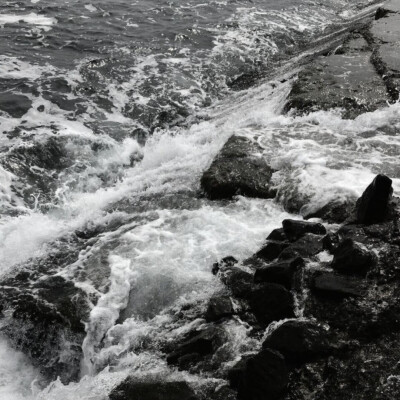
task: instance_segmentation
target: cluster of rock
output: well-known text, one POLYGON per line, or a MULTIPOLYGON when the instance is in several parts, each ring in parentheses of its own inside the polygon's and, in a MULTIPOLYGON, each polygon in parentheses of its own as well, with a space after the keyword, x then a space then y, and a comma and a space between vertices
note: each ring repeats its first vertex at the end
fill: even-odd
POLYGON ((400 395, 400 386, 394 377, 397 373, 400 356, 400 246, 400 233, 397 222, 400 214, 399 200, 392 197, 392 182, 387 176, 378 175, 362 195, 342 226, 336 230, 327 230, 324 224, 302 220, 284 220, 281 227, 271 232, 262 248, 251 257, 241 262, 232 257, 227 257, 212 266, 212 272, 224 283, 225 289, 210 298, 203 317, 206 322, 200 330, 191 331, 180 341, 164 348, 167 362, 181 370, 205 374, 226 380, 228 384, 206 393, 196 393, 184 382, 139 382, 130 377, 111 392, 111 399, 201 399, 276 400, 349 398, 354 399, 394 399, 400 395), (221 369, 224 358, 216 357, 226 340, 223 326, 229 319, 238 317, 249 325, 253 336, 261 340, 267 327, 269 332, 263 340, 261 350, 243 356, 237 364, 227 370, 221 369), (155 397, 158 387, 164 395, 155 397), (163 384, 168 386, 164 393, 163 384))

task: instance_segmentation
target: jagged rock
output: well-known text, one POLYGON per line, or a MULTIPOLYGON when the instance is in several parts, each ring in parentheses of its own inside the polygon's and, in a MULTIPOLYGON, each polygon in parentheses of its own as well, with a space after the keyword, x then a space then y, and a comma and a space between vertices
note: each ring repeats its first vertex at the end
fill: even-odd
POLYGON ((317 295, 323 296, 327 298, 340 299, 348 297, 360 297, 364 294, 364 289, 361 282, 357 279, 350 277, 346 276, 342 276, 329 272, 324 272, 315 275, 312 284, 312 289, 317 295))
POLYGON ((253 154, 263 151, 260 147, 245 137, 232 136, 227 142, 212 163, 209 169, 205 171, 201 179, 201 186, 208 198, 212 200, 223 199, 230 199, 236 195, 242 195, 251 197, 270 198, 275 197, 276 190, 272 188, 270 181, 272 176, 273 170, 262 157, 253 154))
POLYGON ((286 359, 296 363, 301 363, 309 361, 315 358, 327 355, 330 349, 326 331, 319 324, 309 321, 294 320, 285 322, 281 325, 268 336, 263 343, 263 348, 270 348, 279 351, 286 359))
POLYGON ((109 398, 111 400, 198 400, 198 398, 186 382, 183 381, 179 382, 137 382, 134 378, 128 378, 111 391, 109 398))
POLYGON ((355 206, 355 202, 350 201, 343 203, 331 202, 325 205, 319 209, 311 213, 306 214, 303 219, 319 218, 331 224, 335 223, 339 224, 342 223, 352 215, 355 206))
POLYGON ((310 233, 317 235, 322 235, 326 234, 326 229, 322 224, 318 223, 311 222, 299 220, 293 220, 287 219, 283 220, 282 224, 285 235, 290 241, 295 241, 299 239, 305 235, 305 234, 310 233))
POLYGON ((256 317, 259 323, 265 326, 269 325, 272 321, 278 321, 285 318, 290 318, 294 317, 294 303, 292 295, 284 286, 272 283, 265 283, 257 286, 253 289, 248 299, 251 311, 256 317))
POLYGON ((375 258, 373 253, 364 249, 359 245, 355 243, 352 239, 348 238, 341 242, 337 247, 334 253, 334 257, 331 266, 334 270, 344 274, 352 274, 364 276, 375 263, 375 258))
POLYGON ((393 192, 391 179, 384 175, 377 175, 371 184, 366 189, 361 197, 357 202, 356 208, 357 222, 365 224, 372 224, 382 222, 386 219, 389 211, 389 201, 391 198, 393 192))
POLYGON ((5 111, 14 118, 20 118, 30 109, 32 105, 32 101, 27 97, 23 95, 17 95, 12 93, 6 92, 8 93, 0 93, 0 110, 5 111))
POLYGON ((213 296, 209 301, 208 307, 206 312, 205 317, 207 321, 217 321, 222 318, 231 316, 234 312, 231 300, 229 296, 213 296))
POLYGON ((177 345, 174 351, 167 356, 167 360, 168 364, 176 364, 185 369, 192 360, 197 360, 216 351, 222 343, 222 335, 220 330, 214 327, 210 327, 199 331, 193 332, 182 342, 177 345))
MULTIPOLYGON (((289 96, 289 100, 285 107, 285 111, 296 109, 298 113, 302 114, 318 110, 327 110, 339 107, 344 109, 344 118, 352 119, 363 113, 386 107, 388 98, 386 87, 371 62, 371 51, 352 52, 344 54, 336 54, 320 57, 313 63, 305 67, 299 74, 298 79, 295 83, 289 96)), ((385 18, 375 22, 387 19, 385 18)))
POLYGON ((287 387, 288 379, 288 371, 283 357, 279 352, 269 349, 263 349, 259 354, 242 359, 230 372, 228 376, 231 386, 237 390, 239 400, 272 400, 279 399, 284 393, 287 387))
POLYGON ((297 257, 297 258, 289 260, 283 262, 279 262, 257 269, 254 276, 254 281, 257 283, 265 282, 270 283, 282 284, 285 288, 290 290, 292 287, 296 272, 302 267, 304 266, 304 261, 301 257, 297 257))

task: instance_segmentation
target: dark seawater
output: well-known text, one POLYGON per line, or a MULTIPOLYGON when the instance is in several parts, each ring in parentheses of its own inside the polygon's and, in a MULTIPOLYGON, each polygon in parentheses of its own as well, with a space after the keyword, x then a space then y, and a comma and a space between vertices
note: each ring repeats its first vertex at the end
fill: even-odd
MULTIPOLYGON (((2 1, 0 5, 0 106, 12 96, 12 108, 0 111, 0 271, 2 275, 21 267, 40 265, 42 258, 62 250, 66 261, 60 264, 59 274, 73 280, 76 285, 99 299, 87 323, 80 382, 65 385, 58 381, 44 384, 38 368, 0 336, 0 398, 8 400, 33 399, 106 399, 110 389, 130 374, 144 378, 155 375, 170 379, 185 379, 200 387, 212 378, 175 371, 165 364, 157 345, 175 338, 189 327, 174 317, 185 304, 203 304, 220 285, 209 271, 213 262, 226 255, 243 258, 253 253, 271 230, 287 215, 278 201, 240 198, 230 203, 211 202, 199 196, 199 178, 228 137, 234 133, 255 137, 265 150, 264 156, 281 171, 275 178, 281 198, 301 197, 310 210, 332 198, 358 196, 377 171, 393 176, 396 193, 400 187, 398 164, 400 145, 395 136, 375 134, 372 139, 361 133, 400 123, 398 104, 347 122, 334 112, 318 112, 305 117, 282 116, 281 112, 297 67, 306 56, 321 50, 353 24, 375 10, 378 4, 367 0, 273 1, 131 0, 96 1, 60 0, 2 1), (82 250, 68 239, 75 232, 102 232, 82 250), (152 343, 143 352, 140 345, 146 340, 152 343)), ((246 335, 247 326, 233 319, 225 328, 230 338, 225 347, 227 369, 242 353, 256 350, 261 344, 246 335)), ((202 325, 198 319, 191 326, 202 325)))

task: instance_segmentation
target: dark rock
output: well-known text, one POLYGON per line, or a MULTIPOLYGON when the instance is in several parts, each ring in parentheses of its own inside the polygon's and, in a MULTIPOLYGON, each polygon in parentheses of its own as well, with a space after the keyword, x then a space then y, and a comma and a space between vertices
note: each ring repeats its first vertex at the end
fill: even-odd
POLYGON ((186 382, 139 382, 132 378, 128 378, 111 391, 109 396, 110 400, 196 400, 198 399, 193 391, 186 382))
POLYGON ((190 356, 192 359, 194 354, 200 358, 215 352, 222 343, 220 330, 212 327, 199 331, 192 332, 187 339, 177 345, 175 350, 167 356, 167 360, 168 364, 177 364, 182 367, 186 367, 185 356, 190 356))
POLYGON ((319 218, 331 224, 335 223, 339 224, 342 223, 349 218, 352 214, 354 210, 355 205, 355 201, 353 202, 349 201, 349 202, 342 203, 332 202, 325 205, 321 208, 311 213, 305 215, 303 219, 319 218))
POLYGON ((271 232, 267 238, 267 240, 276 241, 286 241, 287 239, 286 235, 285 234, 283 228, 278 228, 280 229, 275 229, 271 232))
POLYGON ((223 386, 219 388, 218 388, 212 396, 210 400, 237 400, 237 393, 228 386, 223 386))
POLYGON ((301 257, 306 258, 314 256, 322 251, 323 251, 323 239, 320 235, 316 235, 308 233, 302 237, 295 242, 291 244, 283 250, 279 256, 279 259, 286 259, 300 256, 301 257))
POLYGON ((207 321, 217 321, 222 318, 231 316, 234 312, 231 300, 229 296, 213 296, 209 301, 208 307, 206 312, 205 317, 207 321))
POLYGON ((10 93, 0 93, 0 110, 4 111, 14 118, 20 118, 31 108, 32 104, 31 100, 27 97, 23 95, 18 95, 10 93))
POLYGON ((283 250, 289 246, 289 242, 273 241, 269 240, 255 255, 257 257, 266 261, 271 261, 278 257, 283 250))
POLYGON ((253 289, 248 300, 252 312, 256 317, 260 324, 267 326, 272 322, 281 320, 285 318, 290 318, 294 317, 294 301, 291 293, 281 285, 272 283, 267 283, 265 284, 259 285, 253 289))
POLYGON ((230 267, 220 271, 220 278, 223 283, 230 289, 234 296, 240 297, 247 297, 249 294, 253 285, 253 276, 249 273, 237 267, 230 267))
POLYGON ((363 295, 364 291, 362 283, 357 279, 350 277, 346 276, 342 276, 329 272, 325 272, 315 275, 312 284, 312 290, 317 294, 326 298, 339 299, 339 300, 348 297, 359 297, 363 295))
POLYGON ((237 390, 239 400, 273 400, 278 399, 283 395, 286 390, 288 382, 288 371, 283 356, 279 353, 270 349, 264 349, 255 356, 248 357, 240 361, 229 373, 229 379, 231 386, 237 390))
POLYGON ((208 198, 212 200, 223 199, 230 199, 236 195, 242 195, 251 197, 270 198, 275 197, 276 190, 272 188, 270 182, 273 171, 263 158, 252 154, 259 153, 263 150, 247 138, 236 136, 232 136, 227 142, 212 163, 209 169, 205 171, 201 179, 201 186, 208 198))
POLYGON ((309 321, 294 320, 285 322, 270 334, 263 343, 263 348, 270 348, 279 351, 286 359, 296 363, 301 363, 309 361, 315 358, 327 355, 330 349, 329 343, 327 337, 327 333, 319 324, 309 321))
POLYGON ((332 255, 340 242, 340 238, 338 234, 336 233, 329 233, 323 238, 322 242, 323 246, 323 249, 329 251, 332 255))
MULTIPOLYGON (((352 119, 363 113, 375 110, 382 107, 386 107, 388 98, 385 85, 376 71, 370 60, 372 52, 364 51, 340 55, 335 54, 324 57, 320 57, 313 63, 306 67, 300 73, 298 79, 295 83, 289 96, 289 100, 285 107, 286 112, 295 108, 299 114, 303 114, 318 110, 327 110, 339 107, 345 109, 343 117, 352 119)), ((387 20, 385 18, 375 22, 387 20)))
POLYGON ((286 288, 290 290, 292 287, 294 278, 296 273, 300 268, 304 266, 304 260, 299 257, 294 259, 288 260, 284 262, 279 262, 257 269, 254 276, 254 281, 257 283, 263 282, 281 284, 286 288))
POLYGON ((326 234, 326 229, 322 224, 318 223, 311 222, 299 220, 293 220, 287 219, 282 221, 283 230, 287 238, 291 241, 295 241, 301 238, 307 233, 311 233, 317 235, 322 235, 326 234))
POLYGON ((228 257, 223 258, 220 262, 214 263, 212 267, 212 272, 215 276, 218 273, 220 269, 225 269, 233 266, 238 263, 238 260, 231 256, 226 256, 228 257))
POLYGON ((384 175, 377 175, 373 182, 366 189, 361 197, 357 202, 356 209, 357 220, 359 223, 368 224, 383 222, 388 215, 389 209, 389 201, 393 192, 391 179, 384 175))
POLYGON ((334 253, 334 257, 331 266, 334 270, 344 274, 352 274, 364 276, 375 263, 375 258, 373 253, 364 249, 359 245, 355 243, 352 239, 348 238, 341 242, 337 247, 334 253))

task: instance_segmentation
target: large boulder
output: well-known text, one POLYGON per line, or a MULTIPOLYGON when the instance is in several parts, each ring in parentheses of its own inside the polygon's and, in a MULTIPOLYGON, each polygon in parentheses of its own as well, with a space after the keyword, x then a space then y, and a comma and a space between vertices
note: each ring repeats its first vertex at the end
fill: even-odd
POLYGON ((263 348, 270 348, 279 351, 286 359, 296 363, 306 362, 315 358, 327 355, 330 349, 329 343, 327 337, 327 333, 321 325, 310 321, 298 320, 294 320, 285 322, 276 329, 267 337, 263 343, 263 348))
POLYGON ((375 263, 376 259, 373 252, 368 251, 355 242, 351 238, 347 238, 340 243, 335 250, 333 259, 331 265, 333 269, 343 274, 366 276, 365 275, 375 263))
POLYGON ((128 378, 111 391, 109 398, 111 400, 198 400, 198 398, 186 382, 182 381, 172 382, 139 382, 133 378, 128 377, 128 378))
POLYGON ((279 352, 269 349, 264 349, 255 356, 251 356, 241 360, 229 373, 229 379, 231 386, 237 390, 239 400, 273 400, 281 398, 287 388, 288 380, 288 371, 283 357, 279 352))
POLYGON ((274 171, 260 155, 262 149, 250 140, 244 137, 236 136, 232 136, 223 147, 207 171, 205 171, 201 179, 201 186, 207 197, 212 200, 225 199, 230 199, 236 195, 241 195, 250 197, 269 198, 275 197, 276 191, 270 182, 274 171))
POLYGON ((366 189, 361 197, 357 202, 356 207, 356 215, 358 223, 367 224, 373 224, 382 222, 387 218, 389 211, 389 202, 393 192, 391 179, 384 175, 377 175, 371 184, 366 189))

